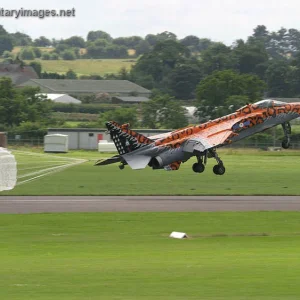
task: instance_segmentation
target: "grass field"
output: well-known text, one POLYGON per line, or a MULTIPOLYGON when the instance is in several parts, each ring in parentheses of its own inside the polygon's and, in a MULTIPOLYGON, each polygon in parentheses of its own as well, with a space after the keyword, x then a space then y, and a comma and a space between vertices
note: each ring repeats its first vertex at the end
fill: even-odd
MULTIPOLYGON (((294 151, 270 152, 242 150, 224 150, 218 151, 226 167, 226 175, 217 177, 212 171, 215 161, 210 159, 204 173, 200 174, 194 173, 191 168, 194 158, 182 165, 178 171, 169 172, 162 170, 153 170, 149 168, 141 170, 131 170, 128 166, 122 171, 118 169, 118 164, 100 167, 95 167, 94 164, 97 159, 113 155, 104 155, 94 151, 73 151, 59 156, 66 160, 61 164, 73 163, 67 159, 74 158, 86 159, 86 162, 66 168, 59 169, 55 174, 51 172, 45 176, 16 186, 11 192, 0 192, 0 196, 5 194, 12 195, 300 195, 299 183, 300 177, 300 152, 294 151)), ((59 164, 56 160, 56 155, 37 156, 25 154, 21 152, 15 152, 18 163, 18 170, 19 182, 33 177, 31 168, 42 173, 46 169, 59 164)))
POLYGON ((1 215, 0 224, 0 254, 1 258, 0 279, 0 298, 13 300, 40 299, 44 300, 119 299, 131 300, 136 299, 159 299, 168 300, 203 299, 232 300, 249 299, 266 300, 299 299, 300 295, 299 279, 300 275, 300 231, 299 212, 245 212, 241 213, 129 213, 1 215), (191 238, 184 240, 175 240, 167 237, 173 231, 185 231, 191 238))
MULTIPOLYGON (((131 66, 135 63, 136 59, 78 59, 73 61, 61 60, 37 60, 42 64, 42 68, 43 72, 50 72, 65 73, 71 69, 79 75, 103 75, 111 73, 118 73, 123 66, 129 70, 130 70, 131 66)), ((26 61, 26 63, 30 63, 30 61, 26 61)))
MULTIPOLYGON (((12 53, 15 54, 16 54, 20 53, 23 48, 26 48, 22 46, 17 46, 13 48, 12 53)), ((55 49, 54 48, 46 47, 36 47, 40 49, 42 53, 45 52, 51 52, 55 49)))

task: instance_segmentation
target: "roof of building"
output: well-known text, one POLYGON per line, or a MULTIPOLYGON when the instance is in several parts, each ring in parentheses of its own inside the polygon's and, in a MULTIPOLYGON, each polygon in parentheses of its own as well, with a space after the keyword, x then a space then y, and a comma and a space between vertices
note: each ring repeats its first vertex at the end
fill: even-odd
POLYGON ((149 98, 140 96, 123 96, 125 97, 115 96, 117 97, 113 97, 124 102, 146 102, 150 100, 149 98))
POLYGON ((41 95, 46 96, 46 97, 54 102, 59 103, 70 103, 79 104, 83 103, 79 100, 66 94, 51 94, 41 93, 37 95, 41 95))
POLYGON ((109 93, 128 92, 128 93, 134 91, 138 93, 150 93, 150 91, 136 84, 126 80, 82 80, 60 79, 32 79, 20 85, 21 86, 38 86, 46 88, 54 92, 63 92, 70 93, 83 92, 90 93, 105 92, 109 93))
POLYGON ((0 64, 0 77, 10 77, 14 85, 19 85, 31 79, 36 79, 39 77, 38 76, 34 69, 30 66, 23 66, 23 67, 19 64, 12 64, 4 62, 3 62, 1 63, 0 64))

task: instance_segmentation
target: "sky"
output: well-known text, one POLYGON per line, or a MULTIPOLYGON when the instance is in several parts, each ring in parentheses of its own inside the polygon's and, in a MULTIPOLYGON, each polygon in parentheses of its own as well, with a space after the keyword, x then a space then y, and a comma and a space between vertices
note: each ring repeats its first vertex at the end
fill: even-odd
POLYGON ((299 17, 300 5, 300 0, 286 0, 282 1, 272 0, 155 0, 146 1, 140 0, 63 0, 53 0, 49 1, 39 0, 1 0, 0 7, 6 10, 33 9, 37 10, 48 9, 75 9, 75 17, 48 17, 41 19, 34 17, 0 17, 0 23, 9 32, 19 31, 27 34, 34 38, 44 35, 48 38, 67 38, 74 35, 78 35, 86 38, 88 32, 92 30, 103 30, 110 34, 113 38, 136 35, 144 37, 150 33, 156 34, 165 31, 170 31, 176 34, 179 39, 189 35, 195 35, 201 38, 209 38, 215 41, 219 41, 229 45, 237 39, 246 39, 257 25, 265 25, 269 31, 276 31, 282 27, 300 29, 299 17))

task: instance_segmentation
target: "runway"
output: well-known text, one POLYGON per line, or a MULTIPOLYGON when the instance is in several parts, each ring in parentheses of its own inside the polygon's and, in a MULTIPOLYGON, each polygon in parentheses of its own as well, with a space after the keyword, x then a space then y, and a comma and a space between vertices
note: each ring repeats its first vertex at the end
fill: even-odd
POLYGON ((0 213, 38 213, 61 212, 160 212, 164 211, 167 212, 216 211, 300 211, 300 196, 0 196, 0 213))

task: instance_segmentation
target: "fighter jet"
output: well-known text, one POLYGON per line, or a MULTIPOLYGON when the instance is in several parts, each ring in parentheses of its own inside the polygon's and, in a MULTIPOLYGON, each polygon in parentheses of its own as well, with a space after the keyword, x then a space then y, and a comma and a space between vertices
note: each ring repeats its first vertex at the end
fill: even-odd
POLYGON ((147 137, 130 129, 128 124, 121 125, 113 121, 107 122, 106 125, 111 138, 115 144, 119 154, 111 158, 103 160, 99 160, 95 165, 106 165, 111 163, 120 162, 119 168, 123 170, 125 165, 129 165, 133 169, 142 169, 148 166, 154 169, 178 170, 181 164, 195 156, 197 160, 192 167, 193 171, 197 173, 204 172, 208 158, 214 158, 217 163, 213 168, 213 172, 217 175, 223 175, 225 172, 225 167, 223 162, 219 157, 217 153, 217 148, 227 145, 280 124, 282 125, 284 136, 282 143, 282 148, 286 149, 290 147, 291 126, 289 122, 293 119, 300 117, 300 103, 287 103, 269 99, 257 102, 253 104, 248 104, 237 110, 233 113, 214 120, 209 121, 200 125, 190 126, 157 136, 147 137))

